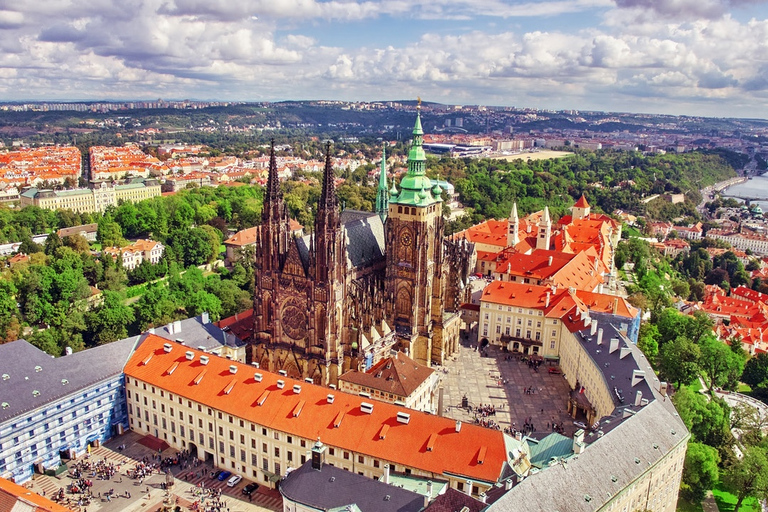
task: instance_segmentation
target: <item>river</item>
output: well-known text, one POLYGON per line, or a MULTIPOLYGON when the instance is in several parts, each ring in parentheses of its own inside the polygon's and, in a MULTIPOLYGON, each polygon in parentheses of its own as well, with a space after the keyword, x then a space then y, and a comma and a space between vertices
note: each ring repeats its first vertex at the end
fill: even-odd
POLYGON ((763 211, 768 211, 768 173, 763 175, 754 177, 745 182, 733 186, 728 188, 722 192, 722 197, 730 197, 738 199, 751 198, 760 198, 752 203, 757 203, 763 211))

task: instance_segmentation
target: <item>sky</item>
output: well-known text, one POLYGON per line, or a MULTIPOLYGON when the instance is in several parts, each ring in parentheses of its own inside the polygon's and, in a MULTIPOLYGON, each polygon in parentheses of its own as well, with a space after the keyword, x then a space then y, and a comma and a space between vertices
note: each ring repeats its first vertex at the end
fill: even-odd
POLYGON ((325 99, 359 101, 416 99, 459 105, 472 104, 540 108, 659 113, 727 117, 768 118, 768 0, 171 0, 0 0, 0 100, 83 100, 174 99, 264 101, 325 99))

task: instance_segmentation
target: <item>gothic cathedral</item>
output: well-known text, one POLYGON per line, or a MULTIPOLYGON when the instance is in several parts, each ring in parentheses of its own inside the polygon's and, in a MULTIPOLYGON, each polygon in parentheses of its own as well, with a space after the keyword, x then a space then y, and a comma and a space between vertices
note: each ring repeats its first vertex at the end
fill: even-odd
POLYGON ((301 237, 291 236, 288 213, 279 186, 275 155, 272 149, 261 224, 256 235, 255 261, 254 326, 247 353, 248 360, 267 370, 325 385, 336 384, 340 375, 351 369, 365 370, 395 348, 424 364, 440 364, 458 349, 460 329, 459 307, 467 280, 472 249, 465 240, 449 240, 443 236, 442 190, 427 177, 421 120, 418 113, 408 160, 408 169, 399 186, 387 190, 386 159, 383 155, 375 212, 340 210, 335 188, 330 152, 327 146, 322 189, 312 233, 301 237))

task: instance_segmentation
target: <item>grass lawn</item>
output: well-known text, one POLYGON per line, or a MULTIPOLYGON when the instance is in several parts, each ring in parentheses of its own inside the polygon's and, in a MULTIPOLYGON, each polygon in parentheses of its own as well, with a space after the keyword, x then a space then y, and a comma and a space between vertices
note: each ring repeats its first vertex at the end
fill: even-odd
POLYGON ((701 503, 693 503, 688 501, 681 497, 680 496, 677 503, 676 512, 703 512, 703 508, 701 503))
POLYGON ((748 385, 740 382, 738 386, 737 391, 740 393, 748 394, 752 392, 752 388, 748 385))
MULTIPOLYGON (((733 511, 737 498, 722 487, 722 484, 718 484, 712 491, 716 501, 718 508, 720 512, 729 512, 733 511)), ((761 512, 761 508, 758 501, 753 498, 746 498, 741 506, 740 512, 761 512)))
POLYGON ((700 379, 695 379, 690 385, 686 386, 696 393, 700 392, 702 388, 702 385, 700 379))

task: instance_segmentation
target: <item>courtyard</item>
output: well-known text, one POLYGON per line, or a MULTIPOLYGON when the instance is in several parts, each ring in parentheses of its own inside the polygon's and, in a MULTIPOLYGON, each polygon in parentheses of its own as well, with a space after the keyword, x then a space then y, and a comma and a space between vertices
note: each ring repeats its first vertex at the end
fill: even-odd
POLYGON ((466 422, 492 422, 503 430, 522 431, 526 423, 533 428, 532 435, 537 438, 554 430, 552 425, 562 426, 562 434, 570 436, 581 427, 575 425, 574 420, 566 411, 570 389, 568 384, 561 374, 548 371, 558 366, 544 362, 536 369, 529 362, 515 357, 495 346, 488 346, 484 349, 485 357, 475 348, 477 344, 463 339, 459 351, 445 366, 436 368, 440 373, 443 390, 443 416, 466 422), (495 410, 495 415, 483 416, 482 410, 495 410), (468 408, 462 407, 462 400, 466 396, 468 408))

